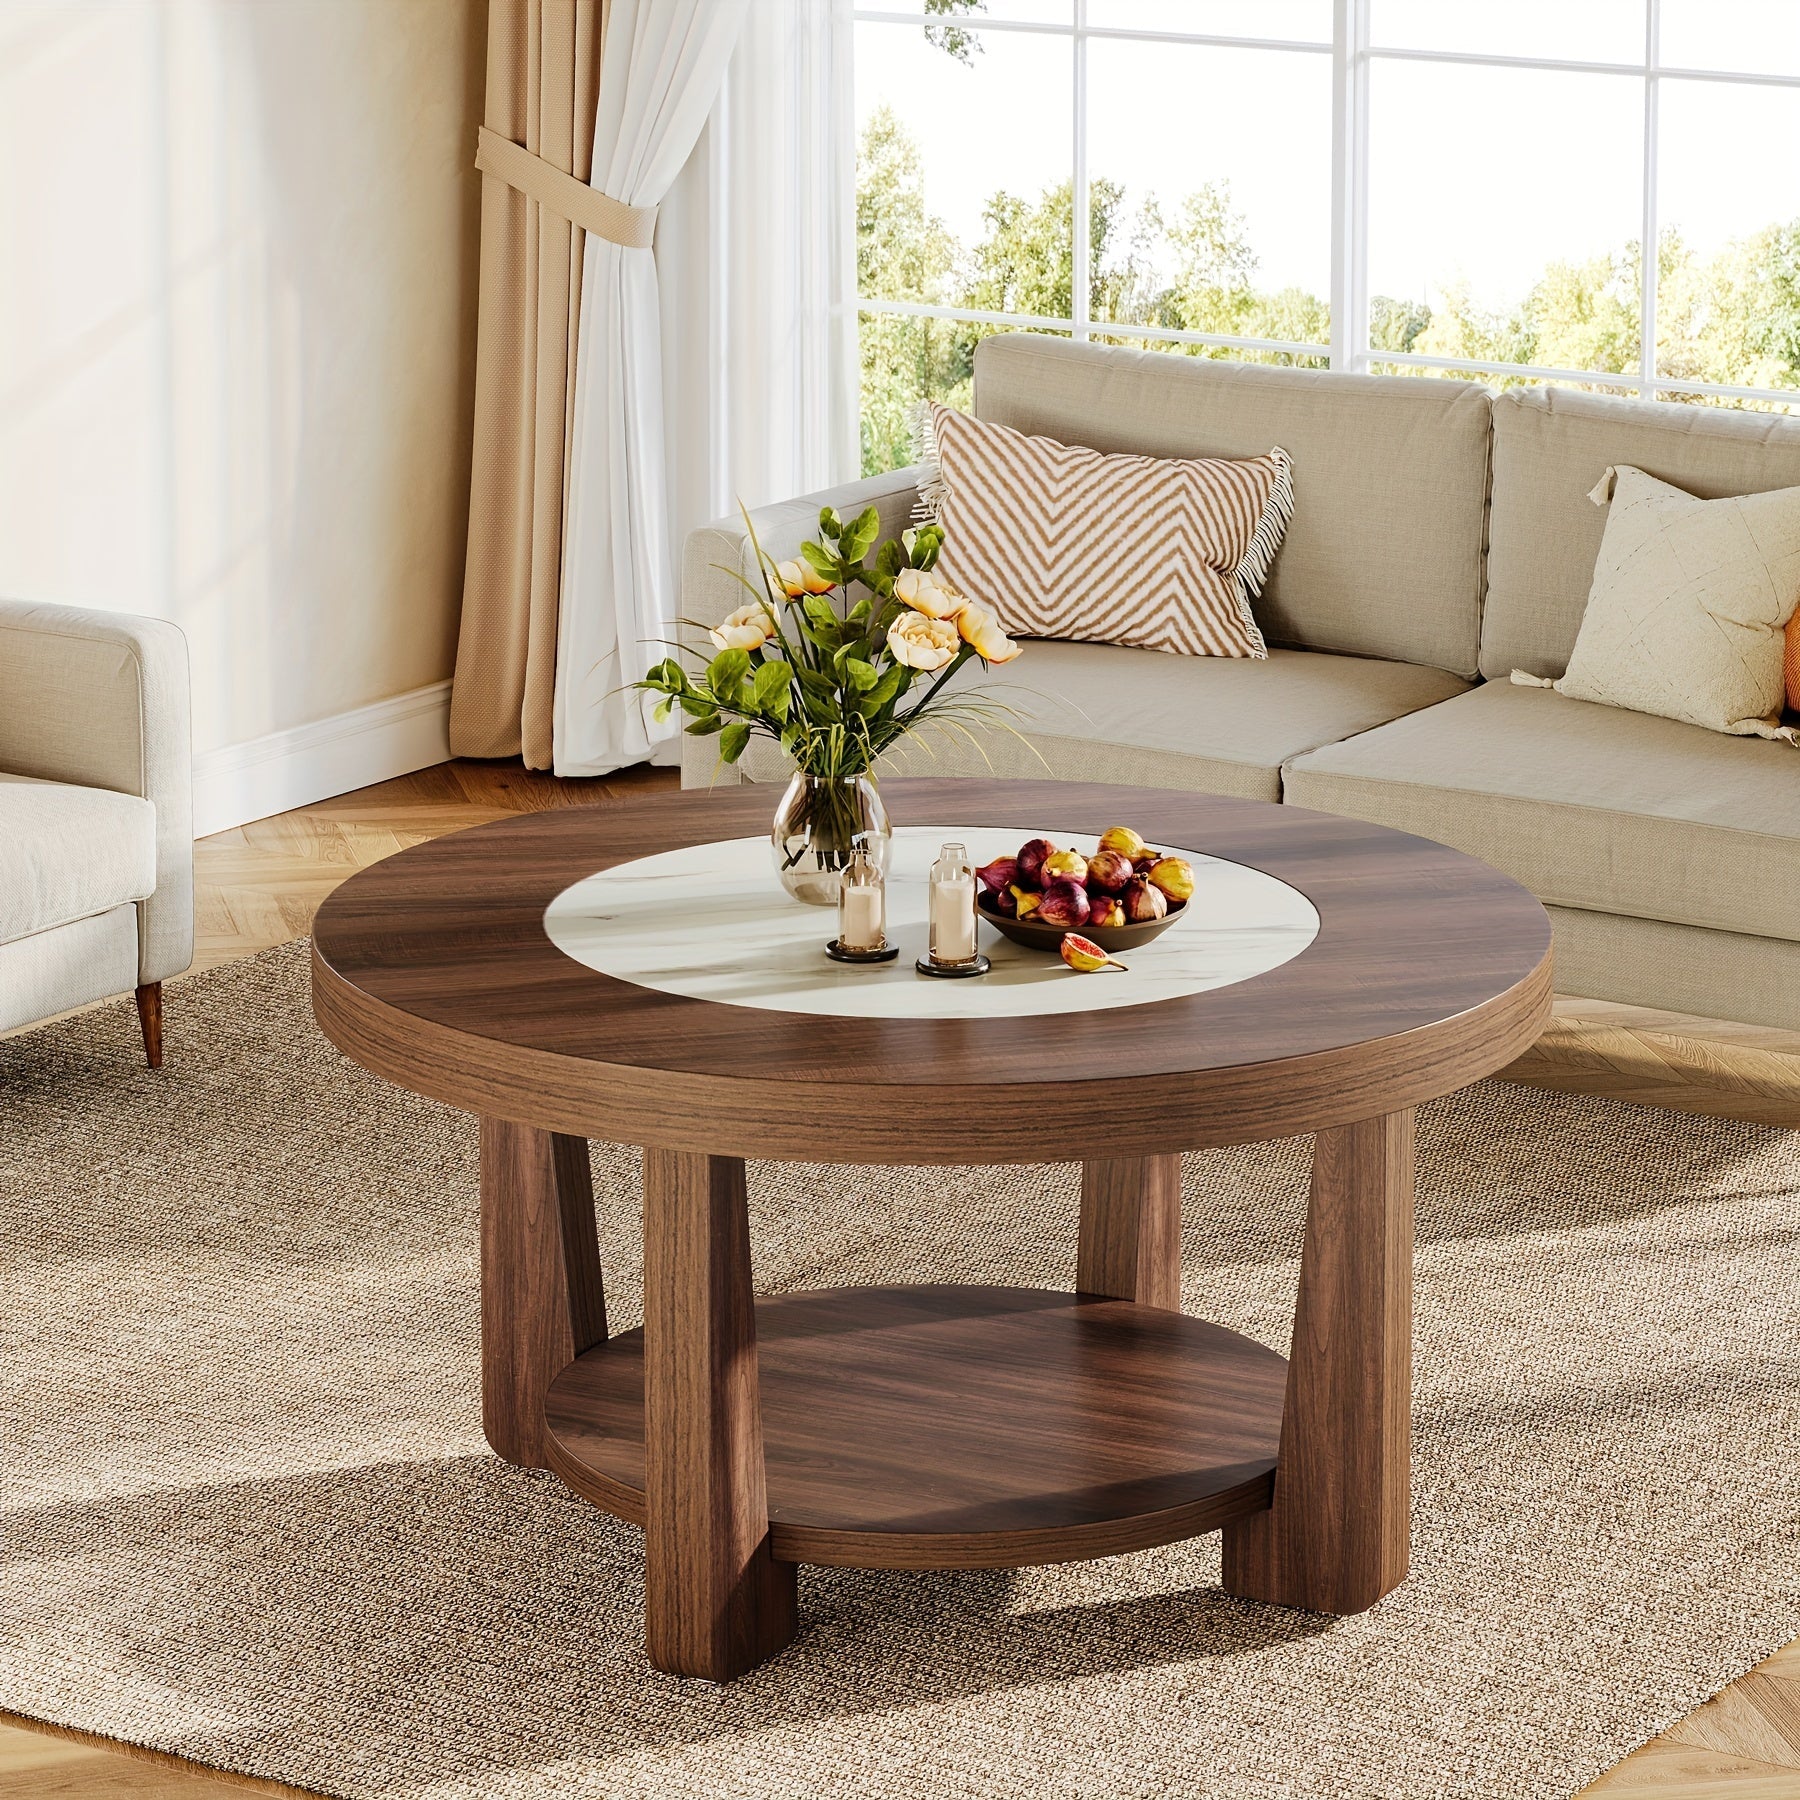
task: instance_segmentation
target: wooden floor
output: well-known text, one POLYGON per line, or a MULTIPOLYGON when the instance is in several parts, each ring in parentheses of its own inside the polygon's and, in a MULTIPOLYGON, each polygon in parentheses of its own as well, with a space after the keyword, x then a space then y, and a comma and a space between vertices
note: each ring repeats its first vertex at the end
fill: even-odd
MULTIPOLYGON (((350 873, 414 843, 514 812, 603 803, 627 794, 675 786, 674 772, 642 769, 599 780, 557 781, 512 764, 455 762, 220 834, 197 845, 197 970, 302 936, 322 899, 350 873)), ((1553 1026, 1506 1078, 1685 1111, 1800 1126, 1800 1035, 1643 1011, 1588 1000, 1561 999, 1553 1026)), ((1797 1641, 1586 1790, 1609 1800, 1800 1800, 1800 1648, 1797 1641)), ((171 1757, 127 1749, 80 1733, 53 1732, 0 1713, 0 1800, 202 1799, 234 1793, 297 1794, 300 1790, 223 1776, 171 1757)), ((172 985, 166 1004, 180 1008, 180 984, 172 985)))

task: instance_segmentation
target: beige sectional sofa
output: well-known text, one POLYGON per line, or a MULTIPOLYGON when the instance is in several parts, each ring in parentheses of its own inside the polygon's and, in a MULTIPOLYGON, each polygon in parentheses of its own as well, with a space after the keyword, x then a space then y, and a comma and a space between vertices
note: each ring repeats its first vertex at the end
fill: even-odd
MULTIPOLYGON (((1026 657, 988 679, 1011 700, 1038 755, 1003 735, 984 745, 996 772, 1131 782, 1281 801, 1386 823, 1469 851, 1519 879, 1547 904, 1555 926, 1561 992, 1800 1029, 1800 751, 1510 685, 1511 669, 1560 676, 1576 638, 1606 515, 1586 497, 1608 464, 1632 464, 1706 498, 1800 485, 1800 420, 1667 403, 1628 402, 1552 388, 1492 393, 1476 384, 1275 369, 1076 344, 1023 334, 986 339, 976 355, 975 410, 983 419, 1099 449, 1166 455, 1252 455, 1279 443, 1292 455, 1296 513, 1257 611, 1272 650, 1267 662, 1189 658, 1095 644, 1032 642, 1026 657)), ((827 501, 846 514, 875 501, 890 532, 912 519, 918 471, 905 470, 753 514, 766 549, 790 556, 827 501)), ((750 567, 742 522, 726 521, 692 534, 684 556, 683 615, 710 624, 741 602, 742 590, 715 566, 750 567)), ((683 740, 684 782, 786 779, 778 753, 759 740, 738 771, 717 768, 713 740, 683 740)), ((978 752, 944 746, 936 759, 910 753, 905 772, 988 774, 978 752)))

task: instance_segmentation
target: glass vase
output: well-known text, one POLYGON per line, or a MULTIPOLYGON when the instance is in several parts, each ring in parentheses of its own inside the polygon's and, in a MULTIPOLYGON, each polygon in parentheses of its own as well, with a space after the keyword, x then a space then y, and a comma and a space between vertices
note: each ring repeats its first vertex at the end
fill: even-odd
POLYGON ((776 872, 788 894, 802 903, 825 907, 838 905, 841 874, 859 847, 886 877, 892 829, 875 785, 867 776, 823 777, 797 772, 790 782, 776 811, 770 840, 776 872))

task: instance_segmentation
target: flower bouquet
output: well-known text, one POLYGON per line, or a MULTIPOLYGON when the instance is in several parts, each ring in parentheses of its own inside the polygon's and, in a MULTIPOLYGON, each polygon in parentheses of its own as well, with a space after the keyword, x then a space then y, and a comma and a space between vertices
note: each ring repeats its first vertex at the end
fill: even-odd
POLYGON ((859 846, 885 869, 889 827, 870 773, 879 757, 931 728, 972 739, 976 728, 1003 722, 1013 710, 988 696, 945 693, 946 683, 971 660, 1003 665, 1021 653, 991 611, 958 593, 934 573, 944 536, 932 523, 880 543, 878 510, 873 505, 847 523, 829 506, 819 516, 819 541, 806 541, 797 560, 776 562, 765 553, 745 514, 759 580, 730 569, 752 597, 708 633, 715 650, 701 672, 690 674, 674 656, 661 661, 637 687, 663 695, 656 717, 681 709, 689 735, 718 736, 721 761, 736 764, 757 734, 778 743, 796 771, 777 813, 773 838, 777 870, 790 894, 809 903, 835 905, 840 871, 859 846))

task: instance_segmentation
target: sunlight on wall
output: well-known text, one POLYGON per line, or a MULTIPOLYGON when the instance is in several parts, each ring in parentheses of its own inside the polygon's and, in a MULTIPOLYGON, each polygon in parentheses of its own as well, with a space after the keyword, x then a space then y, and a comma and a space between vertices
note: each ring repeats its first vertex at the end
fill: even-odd
POLYGON ((206 750, 322 718, 441 679, 450 672, 461 581, 472 395, 477 182, 469 167, 479 109, 481 0, 8 0, 0 31, 0 593, 170 617, 190 634, 197 748, 206 750))

